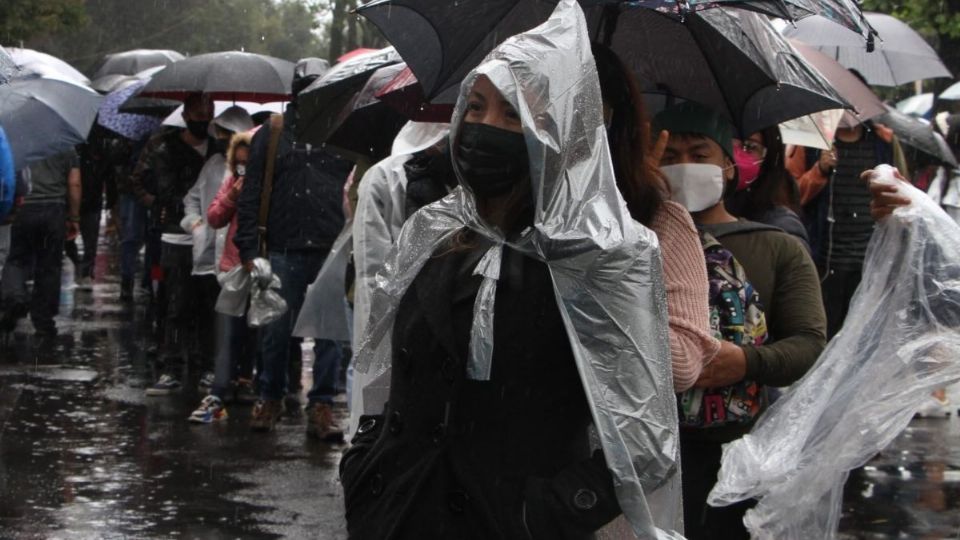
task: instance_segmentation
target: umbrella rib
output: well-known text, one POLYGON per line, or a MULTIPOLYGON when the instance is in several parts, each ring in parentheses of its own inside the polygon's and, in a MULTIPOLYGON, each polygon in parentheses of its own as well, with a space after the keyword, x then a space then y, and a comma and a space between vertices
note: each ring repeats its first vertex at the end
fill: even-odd
MULTIPOLYGON (((734 109, 731 104, 730 100, 727 95, 720 86, 720 79, 712 62, 704 57, 705 62, 720 90, 720 94, 729 112, 734 116, 734 109)), ((693 20, 695 17, 706 26, 710 27, 711 30, 716 30, 708 22, 697 15, 693 14, 689 14, 687 18, 678 23, 686 26, 686 21, 693 20)), ((702 52, 704 44, 701 41, 697 33, 691 31, 690 28, 685 26, 685 27, 702 52)), ((742 127, 742 118, 733 118, 738 134, 743 138, 742 127)), ((743 111, 736 111, 738 117, 743 111)), ((723 36, 725 40, 727 36, 723 36)))

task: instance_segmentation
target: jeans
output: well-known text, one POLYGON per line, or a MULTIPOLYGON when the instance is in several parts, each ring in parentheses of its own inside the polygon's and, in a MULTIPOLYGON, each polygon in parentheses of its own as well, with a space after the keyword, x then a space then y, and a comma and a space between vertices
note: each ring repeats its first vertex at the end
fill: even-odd
MULTIPOLYGON (((289 308, 279 319, 263 328, 261 347, 263 368, 260 374, 260 384, 261 400, 278 400, 283 398, 290 384, 288 370, 291 347, 299 346, 299 340, 292 338, 292 332, 305 296, 307 287, 315 280, 327 254, 326 252, 301 252, 269 253, 269 260, 273 271, 281 281, 281 294, 289 308)), ((313 372, 313 384, 308 396, 310 404, 317 402, 331 404, 336 394, 342 351, 339 344, 326 340, 316 340, 314 348, 315 358, 313 372)))
POLYGON ((249 378, 252 374, 255 357, 257 331, 247 325, 245 317, 235 317, 217 312, 216 317, 216 328, 217 340, 214 367, 215 380, 210 394, 221 398, 225 398, 229 389, 231 381, 241 377, 249 378))
POLYGON ((36 203, 23 205, 12 226, 10 251, 2 273, 2 297, 6 309, 16 306, 21 310, 29 305, 30 316, 36 330, 40 332, 56 332, 54 318, 59 310, 63 247, 66 234, 66 207, 59 203, 36 203), (32 277, 34 282, 32 296, 28 296, 26 282, 32 277))
POLYGON ((121 230, 121 253, 120 262, 121 278, 126 281, 133 282, 136 273, 138 253, 144 242, 146 223, 146 210, 134 196, 126 194, 120 196, 121 230))

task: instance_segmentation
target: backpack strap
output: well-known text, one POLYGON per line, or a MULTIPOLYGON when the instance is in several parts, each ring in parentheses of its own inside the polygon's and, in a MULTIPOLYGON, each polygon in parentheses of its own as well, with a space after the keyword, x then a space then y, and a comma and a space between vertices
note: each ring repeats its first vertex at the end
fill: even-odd
POLYGON ((283 116, 279 114, 272 114, 270 118, 270 135, 266 165, 261 194, 258 221, 258 227, 260 242, 260 255, 266 257, 267 253, 266 236, 274 177, 278 149, 283 127, 283 116))
POLYGON ((725 237, 742 234, 767 231, 772 232, 785 232, 781 229, 774 226, 756 222, 744 220, 741 220, 723 229, 725 230, 721 233, 714 232, 711 236, 718 240, 725 237))

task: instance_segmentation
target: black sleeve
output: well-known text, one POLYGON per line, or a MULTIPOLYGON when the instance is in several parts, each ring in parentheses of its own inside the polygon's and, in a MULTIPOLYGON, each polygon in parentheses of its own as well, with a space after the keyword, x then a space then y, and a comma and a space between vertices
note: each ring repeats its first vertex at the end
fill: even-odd
POLYGON ((572 465, 553 478, 528 478, 524 498, 523 519, 530 537, 535 540, 544 539, 583 538, 595 532, 617 517, 621 512, 614 488, 614 483, 601 450, 597 450, 590 459, 572 465))
POLYGON ((262 187, 270 136, 270 125, 269 121, 255 135, 251 143, 251 149, 247 167, 247 174, 237 204, 237 230, 233 241, 239 252, 240 258, 244 262, 252 260, 259 255, 259 239, 258 224, 262 187))

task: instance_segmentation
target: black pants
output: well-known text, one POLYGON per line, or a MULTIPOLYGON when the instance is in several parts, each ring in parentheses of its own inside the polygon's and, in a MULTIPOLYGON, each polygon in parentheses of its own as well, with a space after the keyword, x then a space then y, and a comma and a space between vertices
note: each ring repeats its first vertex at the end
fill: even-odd
POLYGON ((54 318, 59 309, 63 248, 66 231, 66 209, 62 203, 48 204, 26 204, 20 209, 12 226, 10 252, 2 274, 2 293, 4 309, 24 312, 28 310, 37 332, 55 332, 54 318), (32 296, 27 292, 26 282, 32 278, 34 282, 32 296))
POLYGON ((93 272, 99 237, 99 232, 101 213, 98 211, 81 214, 79 223, 80 235, 83 245, 83 257, 79 255, 78 248, 75 240, 68 241, 65 246, 66 254, 76 266, 76 278, 87 277, 93 278, 93 272))
POLYGON ((827 340, 832 339, 841 329, 849 309, 850 302, 862 278, 862 268, 852 270, 830 270, 826 277, 821 284, 822 297, 827 318, 827 340))
POLYGON ((217 318, 215 308, 220 291, 220 287, 215 275, 207 275, 191 276, 193 286, 197 299, 196 313, 198 338, 197 342, 198 348, 197 355, 191 358, 198 358, 194 366, 198 373, 214 372, 215 366, 217 335, 216 322, 217 318))
POLYGON ((163 243, 160 263, 163 270, 163 278, 166 302, 165 320, 158 366, 158 371, 180 380, 191 343, 196 336, 198 330, 196 322, 198 300, 191 274, 192 270, 192 246, 163 243))
POLYGON ((749 540, 749 536, 743 523, 743 517, 747 510, 755 505, 755 501, 746 501, 725 507, 715 508, 706 504, 707 496, 716 483, 721 462, 721 444, 687 439, 681 435, 681 461, 685 536, 690 540, 749 540))

